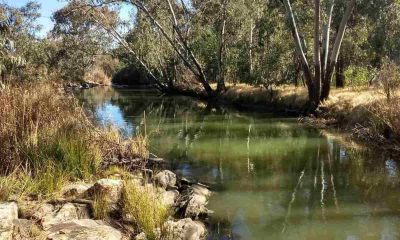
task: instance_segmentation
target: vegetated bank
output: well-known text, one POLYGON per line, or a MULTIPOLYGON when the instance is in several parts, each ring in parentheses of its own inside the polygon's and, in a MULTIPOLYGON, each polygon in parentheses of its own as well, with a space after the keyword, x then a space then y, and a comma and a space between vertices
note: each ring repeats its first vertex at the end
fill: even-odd
POLYGON ((314 113, 307 114, 307 89, 303 87, 288 86, 280 86, 269 89, 240 84, 235 86, 228 86, 227 91, 222 94, 222 99, 226 102, 237 106, 241 108, 260 109, 289 114, 293 116, 299 116, 302 123, 319 128, 336 128, 351 134, 356 139, 369 144, 377 148, 386 150, 395 154, 400 154, 400 105, 399 90, 394 91, 390 100, 381 88, 377 87, 352 87, 333 89, 328 100, 324 101, 314 113))
POLYGON ((147 136, 141 135, 125 138, 114 128, 100 128, 93 123, 73 95, 66 93, 59 83, 40 82, 42 84, 22 84, 4 85, 0 92, 0 239, 86 239, 97 235, 99 239, 120 239, 146 235, 148 239, 162 239, 179 237, 190 234, 200 239, 206 235, 204 224, 198 219, 204 219, 208 213, 206 206, 208 197, 211 193, 205 186, 182 179, 164 168, 163 160, 149 156, 147 136))

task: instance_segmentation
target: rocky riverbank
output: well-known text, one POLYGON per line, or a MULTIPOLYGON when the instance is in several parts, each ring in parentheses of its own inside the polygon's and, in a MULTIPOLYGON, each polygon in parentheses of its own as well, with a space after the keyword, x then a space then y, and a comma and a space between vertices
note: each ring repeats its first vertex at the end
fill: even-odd
POLYGON ((191 183, 183 178, 179 179, 174 173, 168 170, 163 170, 152 176, 152 171, 137 171, 124 175, 118 173, 111 175, 107 178, 100 179, 93 183, 79 182, 66 185, 58 195, 59 197, 42 202, 32 199, 17 202, 13 201, 0 203, 0 238, 5 240, 12 239, 26 240, 31 239, 50 239, 54 240, 77 239, 115 240, 122 239, 148 239, 145 232, 138 232, 139 226, 136 218, 123 211, 126 206, 124 198, 127 187, 134 187, 141 194, 145 194, 157 204, 157 200, 168 209, 168 217, 161 227, 152 230, 156 239, 178 239, 187 240, 204 239, 206 235, 206 227, 202 221, 207 217, 210 211, 206 207, 208 198, 212 192, 205 186, 197 183, 191 183), (107 213, 102 220, 96 217, 96 213, 107 208, 107 213), (99 196, 103 196, 107 200, 105 205, 99 205, 99 196))

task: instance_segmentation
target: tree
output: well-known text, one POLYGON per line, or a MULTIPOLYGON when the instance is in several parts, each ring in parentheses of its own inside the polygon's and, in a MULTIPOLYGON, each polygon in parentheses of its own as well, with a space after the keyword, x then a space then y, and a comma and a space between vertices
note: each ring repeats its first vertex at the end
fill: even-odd
POLYGON ((337 62, 347 23, 355 5, 355 0, 348 0, 347 6, 340 23, 332 49, 329 46, 330 41, 331 23, 335 0, 329 0, 327 10, 327 20, 324 26, 324 30, 322 40, 322 44, 320 44, 321 38, 321 21, 320 0, 314 0, 314 75, 312 72, 312 68, 309 63, 307 57, 307 53, 301 38, 294 13, 291 4, 289 0, 284 0, 284 2, 287 13, 293 32, 293 37, 295 42, 297 54, 298 54, 308 89, 309 98, 312 108, 316 108, 320 102, 325 100, 329 97, 332 74, 337 62))
MULTIPOLYGON (((90 18, 87 12, 91 10, 83 5, 76 1, 73 1, 66 6, 53 14, 53 19, 55 23, 52 33, 53 40, 56 44, 56 52, 54 55, 54 61, 57 65, 57 68, 63 79, 75 81, 84 79, 85 74, 93 65, 97 56, 107 54, 110 50, 110 44, 112 40, 103 28, 99 27, 94 20, 90 18)), ((98 10, 107 18, 107 24, 112 25, 116 25, 118 20, 117 13, 104 7, 98 10)))

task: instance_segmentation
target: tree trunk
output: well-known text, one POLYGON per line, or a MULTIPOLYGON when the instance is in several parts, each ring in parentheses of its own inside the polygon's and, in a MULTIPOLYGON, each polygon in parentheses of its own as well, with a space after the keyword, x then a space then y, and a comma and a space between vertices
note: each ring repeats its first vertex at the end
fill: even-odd
POLYGON ((314 102, 314 104, 318 105, 320 97, 321 81, 321 61, 320 56, 321 58, 320 47, 320 0, 314 0, 315 15, 314 16, 314 63, 315 73, 314 80, 315 90, 312 101, 314 102))
POLYGON ((249 70, 250 76, 252 75, 253 71, 253 58, 252 54, 253 42, 253 33, 254 29, 253 25, 253 21, 251 19, 250 29, 250 33, 249 50, 249 65, 250 63, 249 70))
POLYGON ((225 59, 225 33, 227 13, 227 1, 229 0, 222 0, 222 5, 223 11, 222 22, 220 28, 220 39, 218 57, 218 72, 217 91, 218 93, 223 91, 226 89, 225 82, 225 68, 224 63, 225 59))
POLYGON ((326 100, 329 96, 331 87, 331 82, 332 74, 334 70, 336 64, 345 32, 346 27, 349 19, 354 8, 356 1, 357 0, 350 0, 347 5, 345 12, 342 18, 332 51, 331 55, 330 56, 328 66, 327 65, 325 76, 322 82, 321 94, 320 99, 322 101, 326 100))
POLYGON ((336 83, 336 88, 344 88, 345 84, 344 67, 344 63, 343 58, 341 53, 338 60, 338 61, 336 65, 336 77, 335 75, 336 83))
POLYGON ((287 13, 289 19, 292 27, 292 34, 295 42, 296 50, 304 76, 308 90, 308 96, 311 103, 312 101, 313 103, 316 90, 311 72, 306 56, 303 46, 302 41, 299 34, 296 22, 292 8, 289 0, 284 0, 284 3, 287 13))

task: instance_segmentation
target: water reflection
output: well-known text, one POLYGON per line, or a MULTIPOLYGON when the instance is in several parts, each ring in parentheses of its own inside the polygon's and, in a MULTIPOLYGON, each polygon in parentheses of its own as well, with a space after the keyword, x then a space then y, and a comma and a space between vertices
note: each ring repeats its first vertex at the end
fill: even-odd
POLYGON ((396 161, 377 153, 356 151, 322 135, 316 130, 300 127, 295 119, 281 118, 270 115, 245 113, 222 108, 216 108, 186 97, 160 97, 155 93, 145 91, 102 89, 91 89, 81 94, 87 108, 92 111, 102 124, 111 121, 130 134, 136 134, 145 125, 151 141, 151 151, 172 161, 173 168, 182 175, 210 184, 218 193, 210 199, 210 206, 215 212, 209 223, 209 239, 400 239, 400 212, 399 169, 396 161), (142 118, 145 111, 146 119, 142 118))

